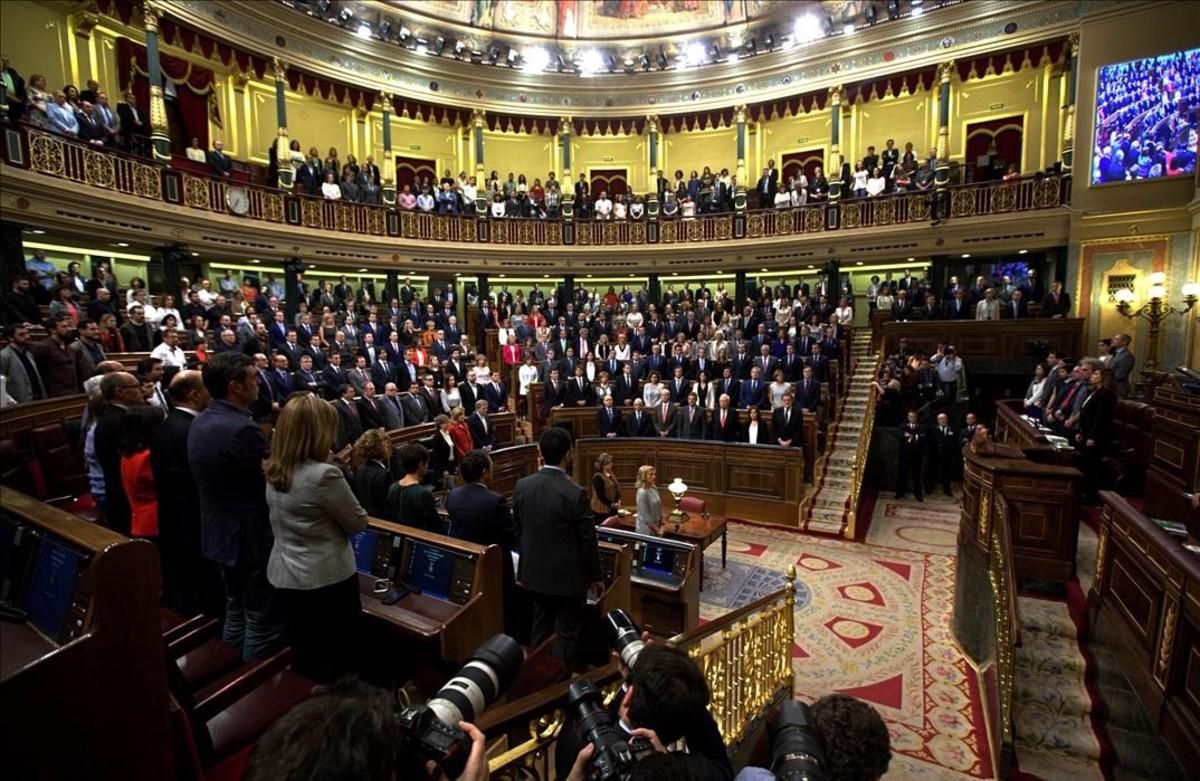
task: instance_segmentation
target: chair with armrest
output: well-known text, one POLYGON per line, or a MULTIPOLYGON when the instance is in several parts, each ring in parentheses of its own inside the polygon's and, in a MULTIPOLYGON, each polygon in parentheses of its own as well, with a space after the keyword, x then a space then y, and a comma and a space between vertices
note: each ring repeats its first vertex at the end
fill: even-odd
POLYGON ((44 488, 43 499, 49 501, 59 497, 75 497, 89 493, 90 488, 86 472, 80 455, 68 440, 66 431, 61 423, 52 423, 32 429, 30 433, 30 448, 32 457, 41 475, 44 488))
POLYGON ((690 515, 698 515, 703 514, 706 510, 706 501, 702 498, 690 496, 685 496, 680 501, 679 507, 681 511, 690 515))
POLYGON ((601 522, 600 526, 609 528, 616 527, 620 527, 620 517, 615 515, 607 518, 601 522))
POLYGON ((10 438, 0 439, 0 485, 30 495, 36 495, 36 486, 33 476, 29 470, 28 461, 21 457, 16 442, 10 438))

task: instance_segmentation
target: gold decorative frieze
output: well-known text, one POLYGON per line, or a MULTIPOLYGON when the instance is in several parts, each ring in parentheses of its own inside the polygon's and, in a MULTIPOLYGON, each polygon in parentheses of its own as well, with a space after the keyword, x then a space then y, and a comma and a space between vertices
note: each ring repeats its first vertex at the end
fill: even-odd
POLYGON ((965 217, 974 216, 976 212, 975 197, 975 192, 972 190, 962 190, 953 192, 951 203, 952 215, 955 217, 965 217))
POLYGON ((37 134, 31 136, 30 145, 30 156, 32 168, 36 172, 59 177, 65 176, 65 163, 64 144, 58 139, 47 135, 37 134))
POLYGON ((301 216, 303 224, 307 227, 318 228, 322 227, 322 202, 306 199, 302 201, 301 216))
POLYGON ((991 213, 997 213, 1008 212, 1015 208, 1017 200, 1017 194, 1016 187, 1010 184, 1004 184, 993 189, 991 203, 991 213))
POLYGON ((184 202, 189 208, 210 209, 209 194, 207 180, 184 174, 183 179, 184 202))
POLYGON ((97 152, 87 151, 84 156, 84 168, 85 182, 90 185, 110 189, 114 187, 115 179, 114 158, 109 155, 97 152))
POLYGON ((824 230, 824 214, 822 210, 818 209, 809 209, 804 211, 804 232, 820 232, 824 230))
POLYGON ((895 222, 896 212, 896 200, 892 198, 887 198, 877 201, 875 205, 874 225, 889 225, 895 222))
POLYGON ((366 215, 367 228, 368 232, 374 235, 383 235, 386 231, 384 213, 378 209, 367 209, 366 215))
POLYGON ((930 217, 931 213, 930 198, 926 195, 908 196, 908 210, 909 220, 915 222, 920 222, 927 221, 930 217))
POLYGON ((852 229, 859 227, 861 223, 861 206, 857 203, 844 203, 841 209, 841 224, 843 228, 852 229))
POLYGON ((162 180, 158 170, 150 166, 135 164, 133 168, 133 179, 134 193, 140 197, 156 200, 162 200, 162 180))
POLYGON ((747 221, 747 234, 749 238, 759 238, 763 236, 764 232, 764 225, 765 219, 762 214, 755 213, 748 216, 747 221))

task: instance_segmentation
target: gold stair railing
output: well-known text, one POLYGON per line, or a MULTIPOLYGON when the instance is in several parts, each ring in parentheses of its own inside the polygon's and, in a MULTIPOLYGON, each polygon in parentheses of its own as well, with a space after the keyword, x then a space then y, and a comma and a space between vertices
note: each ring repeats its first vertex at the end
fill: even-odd
MULTIPOLYGON (((860 495, 872 438, 876 404, 876 394, 872 388, 867 398, 863 422, 852 468, 849 504, 849 509, 843 535, 847 540, 855 540, 858 533, 858 522, 860 495)), ((876 355, 875 367, 871 379, 877 378, 883 359, 882 352, 876 355)))
MULTIPOLYGON (((794 639, 795 567, 789 565, 785 588, 665 642, 686 651, 704 673, 712 695, 709 709, 716 722, 735 767, 739 767, 763 728, 770 711, 785 699, 793 696, 794 678, 792 658, 794 639)), ((563 701, 570 682, 561 682, 531 695, 488 711, 478 723, 489 739, 489 769, 494 779, 535 779, 549 781, 554 778, 554 746, 566 720, 563 701)), ((611 664, 585 674, 603 691, 607 705, 622 684, 616 666, 611 664)))

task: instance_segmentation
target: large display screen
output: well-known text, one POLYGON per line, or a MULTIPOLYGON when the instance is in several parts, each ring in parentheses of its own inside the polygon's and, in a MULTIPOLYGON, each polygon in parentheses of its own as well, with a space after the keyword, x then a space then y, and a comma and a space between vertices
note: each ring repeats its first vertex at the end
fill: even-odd
POLYGON ((674 574, 677 551, 664 545, 648 544, 643 549, 641 568, 644 573, 648 573, 669 576, 674 574))
POLYGON ((49 637, 56 639, 61 635, 71 605, 76 575, 82 558, 80 554, 50 539, 42 539, 37 551, 32 573, 25 596, 25 607, 30 622, 49 637))
POLYGON ((351 541, 355 557, 357 572, 371 576, 373 572, 379 541, 378 533, 369 529, 365 529, 351 536, 351 541))
POLYGON ((413 541, 407 571, 403 580, 405 584, 425 594, 447 600, 450 593, 456 556, 449 550, 421 542, 413 541))
POLYGON ((1193 175, 1195 171, 1200 102, 1200 52, 1199 48, 1104 66, 1099 69, 1097 83, 1095 134, 1091 178, 1093 185, 1193 175))

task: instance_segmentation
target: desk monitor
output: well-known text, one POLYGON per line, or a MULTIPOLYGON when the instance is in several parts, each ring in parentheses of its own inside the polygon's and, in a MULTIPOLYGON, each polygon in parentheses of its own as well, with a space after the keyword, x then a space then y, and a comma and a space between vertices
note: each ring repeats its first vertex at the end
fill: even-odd
POLYGON ((657 575, 665 577, 671 577, 675 574, 677 553, 675 549, 657 544, 648 544, 642 547, 640 562, 640 568, 644 574, 657 575))
POLYGON ((397 576, 399 582, 419 593, 458 604, 464 604, 470 599, 475 573, 475 556, 430 542, 404 537, 400 541, 401 554, 397 576))
POLYGON ((11 602, 19 597, 19 592, 23 579, 22 573, 27 569, 21 564, 24 558, 22 549, 30 538, 27 528, 19 521, 5 514, 0 514, 0 602, 11 602))
POLYGON ((374 571, 375 561, 379 543, 379 533, 369 529, 364 530, 351 536, 351 541, 354 552, 357 572, 371 576, 374 571))
POLYGON ((25 596, 25 606, 30 623, 56 642, 64 634, 72 605, 76 582, 84 555, 53 539, 42 537, 34 558, 33 566, 25 596))

